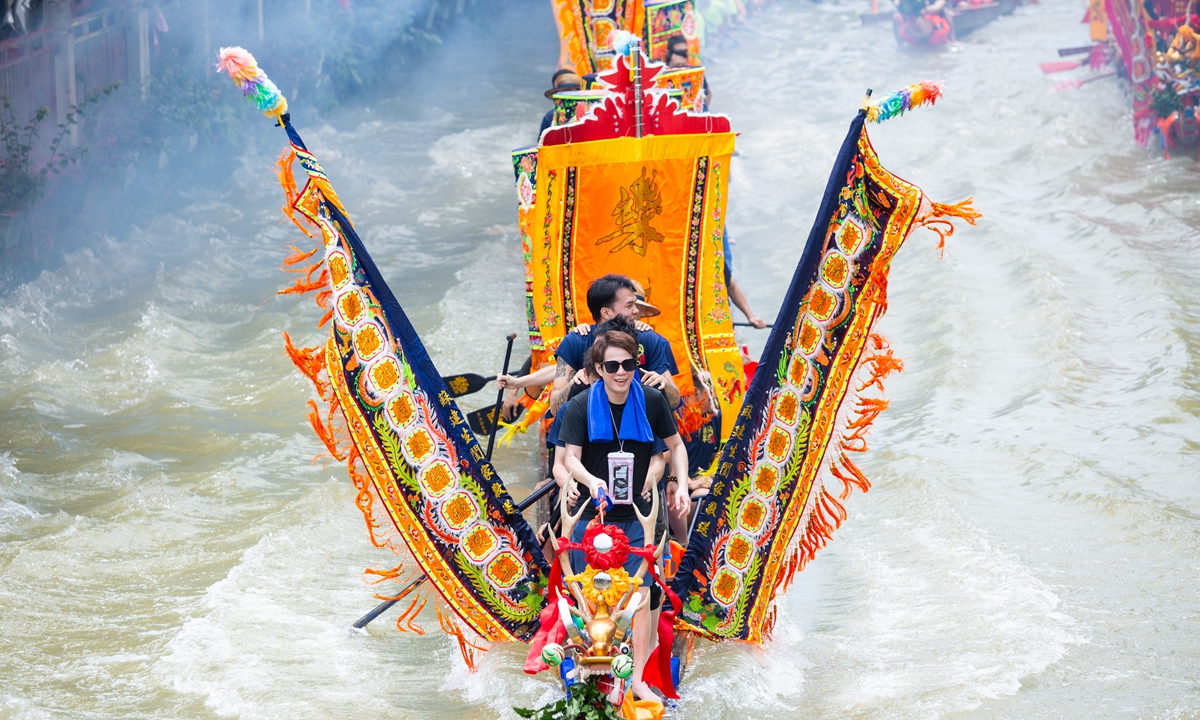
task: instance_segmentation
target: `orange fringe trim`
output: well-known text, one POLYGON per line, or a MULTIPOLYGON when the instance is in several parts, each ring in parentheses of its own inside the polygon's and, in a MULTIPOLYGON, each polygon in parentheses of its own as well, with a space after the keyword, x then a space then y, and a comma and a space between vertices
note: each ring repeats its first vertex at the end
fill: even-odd
POLYGON ((349 452, 341 449, 335 436, 335 430, 333 425, 334 413, 340 410, 336 396, 332 396, 329 400, 329 406, 327 414, 327 420, 322 420, 316 402, 310 399, 307 404, 311 407, 308 417, 310 424, 325 446, 329 454, 337 461, 346 461, 349 452))
POLYGON ((285 216, 289 218, 307 237, 313 237, 312 233, 300 222, 295 213, 295 205, 300 195, 293 172, 293 164, 295 160, 295 154, 293 148, 289 145, 281 154, 276 163, 276 172, 279 182, 285 193, 285 200, 282 210, 285 216))
POLYGON ((289 334, 285 331, 283 335, 285 342, 285 350, 293 363, 300 371, 314 386, 322 400, 327 400, 331 389, 328 382, 320 379, 320 374, 325 370, 322 355, 322 351, 315 347, 296 348, 289 334))
POLYGON ((965 221, 973 226, 983 215, 972 206, 973 196, 954 204, 944 204, 932 202, 930 210, 914 223, 914 227, 926 227, 939 234, 939 242, 937 247, 939 258, 943 256, 946 239, 954 234, 955 228, 952 222, 947 218, 957 218, 965 221))
POLYGON ((465 633, 449 613, 444 613, 439 605, 437 612, 441 629, 447 634, 455 637, 458 642, 460 651, 466 665, 471 672, 476 671, 475 657, 476 653, 486 652, 487 648, 471 642, 466 639, 465 633))
MULTIPOLYGON (((315 400, 309 400, 309 422, 331 457, 340 462, 346 462, 349 476, 356 490, 355 504, 363 514, 371 543, 377 547, 387 547, 399 553, 394 537, 387 537, 389 525, 378 523, 373 512, 377 495, 353 441, 344 442, 345 430, 334 423, 339 417, 343 427, 345 422, 338 399, 325 373, 323 346, 297 348, 286 331, 283 335, 286 353, 302 374, 312 382, 319 397, 326 405, 324 414, 315 400)), ((391 569, 367 568, 363 577, 372 585, 390 581, 406 585, 397 595, 374 594, 377 599, 398 601, 412 595, 412 599, 395 622, 397 630, 424 635, 426 631, 416 620, 435 594, 433 589, 421 590, 424 575, 419 565, 407 570, 403 563, 391 569)), ((281 264, 280 270, 301 275, 292 286, 279 291, 279 295, 316 293, 315 303, 326 311, 317 325, 323 328, 332 318, 330 276, 322 258, 314 260, 322 246, 306 252, 291 244, 289 254, 281 264)), ((309 201, 315 201, 316 195, 308 196, 298 218, 297 207, 302 197, 293 173, 294 151, 290 146, 277 159, 276 172, 285 196, 284 213, 309 239, 315 236, 306 226, 308 218, 304 216, 309 201)), ((468 668, 474 672, 476 654, 487 649, 470 641, 449 610, 444 610, 435 598, 439 622, 442 630, 456 639, 468 668)), ((349 218, 329 182, 311 179, 317 191, 349 218)))
MULTIPOLYGON (((823 483, 818 494, 811 501, 807 524, 786 563, 780 570, 774 593, 785 591, 795 577, 831 539, 834 531, 849 517, 843 502, 855 487, 865 494, 871 487, 870 481, 846 455, 851 452, 865 452, 867 448, 866 435, 877 418, 889 406, 886 399, 875 397, 861 397, 861 393, 870 388, 876 388, 882 393, 884 389, 883 380, 904 368, 902 361, 895 357, 886 339, 874 333, 869 339, 872 354, 864 358, 860 367, 869 374, 854 391, 853 410, 845 422, 841 437, 837 441, 837 451, 828 466, 829 474, 843 483, 843 489, 836 498, 823 483)), ((764 624, 764 632, 769 634, 776 616, 772 613, 764 624)))

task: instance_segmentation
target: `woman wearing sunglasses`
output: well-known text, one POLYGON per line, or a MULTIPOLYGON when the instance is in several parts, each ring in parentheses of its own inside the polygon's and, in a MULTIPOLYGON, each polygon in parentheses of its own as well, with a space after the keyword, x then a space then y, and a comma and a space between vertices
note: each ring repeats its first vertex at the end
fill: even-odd
MULTIPOLYGON (((613 506, 605 512, 604 523, 621 527, 633 548, 653 543, 653 538, 646 538, 634 510, 635 503, 643 515, 650 513, 651 503, 642 497, 655 439, 662 439, 670 452, 674 477, 687 478, 688 463, 686 450, 678 433, 670 406, 662 392, 639 382, 636 373, 637 342, 627 334, 609 330, 596 338, 587 356, 599 378, 588 391, 573 398, 563 410, 559 440, 564 444, 565 464, 573 479, 589 489, 589 496, 582 496, 578 502, 588 504, 572 533, 572 541, 580 542, 589 522, 599 514, 592 499, 609 498, 613 506)), ((642 700, 656 697, 642 679, 642 671, 650 653, 651 609, 661 605, 661 589, 654 587, 650 603, 635 615, 633 644, 634 672, 631 678, 633 693, 642 700)), ((686 507, 689 502, 686 484, 681 484, 669 503, 674 507, 686 507)), ((584 570, 583 553, 572 550, 571 561, 575 573, 584 570)), ((642 560, 631 554, 624 568, 631 575, 635 574, 642 560)))

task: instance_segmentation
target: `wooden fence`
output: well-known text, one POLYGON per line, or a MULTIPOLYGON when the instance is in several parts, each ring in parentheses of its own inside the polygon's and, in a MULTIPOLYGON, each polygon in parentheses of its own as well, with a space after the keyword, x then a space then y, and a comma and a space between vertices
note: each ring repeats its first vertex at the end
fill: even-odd
POLYGON ((96 89, 115 82, 127 82, 129 78, 126 12, 123 8, 81 17, 72 22, 69 33, 74 44, 74 67, 77 86, 81 95, 88 89, 96 89))
POLYGON ((72 18, 67 0, 45 0, 45 27, 27 35, 0 42, 0 93, 8 95, 21 123, 41 107, 48 107, 55 122, 62 123, 71 106, 80 101, 86 92, 117 82, 137 85, 145 82, 149 74, 148 11, 141 0, 118 0, 103 10, 72 18))
POLYGON ((55 65, 52 30, 46 29, 0 43, 0 93, 8 96, 14 107, 18 121, 23 123, 37 109, 44 106, 51 110, 51 117, 55 117, 56 104, 55 65))

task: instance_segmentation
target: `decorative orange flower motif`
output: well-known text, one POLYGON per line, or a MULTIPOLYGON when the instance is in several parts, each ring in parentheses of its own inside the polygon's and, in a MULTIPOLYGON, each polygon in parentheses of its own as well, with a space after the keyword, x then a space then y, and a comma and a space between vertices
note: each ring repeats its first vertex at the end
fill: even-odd
POLYGON ((743 517, 746 527, 751 528, 756 528, 760 526, 764 517, 764 509, 761 503, 757 502, 753 502, 747 504, 743 513, 743 517))
POLYGON ((789 392, 781 396, 776 409, 776 415, 781 421, 793 426, 796 420, 799 407, 799 402, 795 395, 789 392))
POLYGON ((345 257, 341 255, 333 255, 329 258, 328 265, 333 286, 338 287, 342 285, 349 275, 349 268, 345 257))
POLYGON ((401 394, 394 398, 389 404, 388 411, 395 424, 400 427, 407 425, 413 417, 415 410, 411 398, 406 394, 401 394))
POLYGON ((355 341, 356 349, 362 357, 367 358, 374 356, 381 346, 382 340, 379 332, 374 325, 368 325, 355 335, 355 341))
POLYGON ((787 450, 789 445, 789 438, 785 432, 777 427, 772 429, 768 442, 768 452, 772 457, 781 458, 787 450))
POLYGON ((349 322, 353 324, 360 318, 364 311, 362 301, 357 292, 350 292, 343 296, 340 302, 343 317, 349 322))
POLYGON ((423 432, 417 432, 408 438, 407 442, 408 448, 413 457, 422 458, 434 449, 427 433, 423 432))
POLYGON ((822 270, 822 274, 825 280, 831 285, 839 288, 844 285, 847 277, 848 269, 848 264, 844 257, 839 254, 832 253, 826 257, 822 270))
POLYGON ((744 567, 747 563, 752 547, 742 536, 735 536, 728 546, 727 556, 731 564, 737 567, 744 567))
POLYGON ((763 495, 771 495, 775 490, 778 478, 777 472, 771 466, 763 466, 759 470, 755 480, 755 487, 758 492, 763 495))
POLYGON ((524 573, 524 568, 511 552, 505 551, 498 555, 487 567, 488 574, 500 587, 505 588, 512 586, 524 573))
POLYGON ((444 464, 438 462, 434 464, 425 472, 423 480, 426 487, 433 494, 439 494, 454 482, 454 478, 444 464))
POLYGON ((475 508, 473 504, 466 496, 461 494, 454 496, 444 504, 443 509, 444 515, 449 524, 455 527, 460 527, 464 525, 474 517, 475 513, 475 508))
POLYGON ((399 378, 398 371, 395 363, 391 361, 383 361, 372 367, 371 371, 373 380, 378 388, 383 391, 387 391, 398 382, 399 378))
POLYGON ((496 540, 493 534, 486 528, 478 525, 477 528, 468 534, 465 541, 465 545, 469 555, 475 558, 484 558, 496 547, 496 540))

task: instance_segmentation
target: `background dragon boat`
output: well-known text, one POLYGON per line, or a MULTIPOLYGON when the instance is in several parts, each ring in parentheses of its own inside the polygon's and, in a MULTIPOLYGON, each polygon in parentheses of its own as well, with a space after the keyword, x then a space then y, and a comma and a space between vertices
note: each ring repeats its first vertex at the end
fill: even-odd
POLYGON ((928 3, 923 0, 899 0, 895 13, 882 13, 878 11, 877 2, 873 2, 872 12, 860 15, 864 25, 891 20, 895 37, 899 44, 921 47, 933 47, 962 39, 974 31, 1005 15, 1009 15, 1021 4, 1021 0, 970 0, 955 2, 940 2, 928 3))
POLYGON ((1091 38, 1096 43, 1091 54, 1093 69, 1101 64, 1107 52, 1119 74, 1129 82, 1132 99, 1135 138, 1144 145, 1154 131, 1158 133, 1165 158, 1175 149, 1194 148, 1200 144, 1200 126, 1197 122, 1196 109, 1200 96, 1200 39, 1195 28, 1200 28, 1200 18, 1195 13, 1194 3, 1187 0, 1147 0, 1143 3, 1123 0, 1092 0, 1084 19, 1091 24, 1091 38))
MULTIPOLYGON (((490 642, 534 642, 530 671, 555 663, 571 697, 543 710, 551 715, 594 700, 607 717, 655 717, 663 708, 634 704, 626 692, 631 587, 660 573, 651 550, 633 579, 613 572, 627 550, 617 532, 585 536, 588 572, 566 578, 555 554, 572 546, 563 538, 547 557, 490 459, 492 441, 485 451, 365 246, 323 167, 290 122, 286 101, 246 51, 227 47, 218 64, 260 109, 285 129, 289 142, 278 163, 286 214, 318 246, 292 252, 283 265, 301 277, 281 293, 314 294, 328 336, 316 346, 298 347, 285 335, 285 350, 316 389, 309 420, 331 456, 346 463, 372 544, 403 557, 393 568, 365 570, 370 581, 408 583, 391 601, 409 600, 395 625, 405 631, 432 600, 442 629, 456 638, 467 666, 490 642), (298 161, 308 179, 298 188, 292 171, 298 161)), ((949 218, 976 220, 970 201, 942 206, 881 166, 863 126, 936 101, 941 89, 924 82, 867 106, 851 122, 781 309, 750 386, 722 398, 732 423, 677 569, 662 579, 668 599, 646 679, 671 698, 681 677, 672 635, 760 643, 771 635, 777 597, 848 516, 843 502, 855 486, 864 492, 871 485, 849 456, 866 450, 866 432, 886 405, 882 380, 902 366, 873 326, 887 307, 887 278, 892 258, 915 227, 929 227, 943 239, 954 231, 949 218)), ((660 68, 632 42, 599 77, 604 95, 581 118, 546 131, 538 148, 518 154, 516 162, 523 234, 531 276, 527 283, 529 337, 543 352, 568 329, 579 287, 620 255, 624 272, 643 275, 663 310, 656 327, 682 349, 680 364, 735 381, 742 377, 721 271, 728 165, 735 139, 726 117, 684 111, 670 90, 655 84, 660 68), (618 208, 635 196, 633 223, 618 208)))

